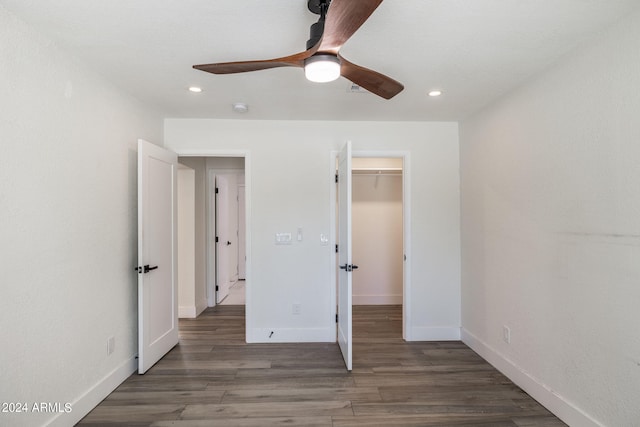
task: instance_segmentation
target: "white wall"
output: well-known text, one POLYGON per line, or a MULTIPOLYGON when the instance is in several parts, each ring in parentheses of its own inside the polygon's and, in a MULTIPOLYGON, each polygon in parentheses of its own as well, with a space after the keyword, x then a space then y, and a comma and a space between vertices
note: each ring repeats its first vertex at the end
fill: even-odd
POLYGON ((335 331, 332 260, 334 254, 333 245, 320 245, 320 234, 330 235, 333 212, 331 208, 332 152, 340 148, 347 139, 353 140, 353 150, 410 151, 411 173, 411 252, 410 269, 412 292, 411 310, 413 322, 407 335, 411 339, 455 339, 459 337, 460 317, 459 172, 457 123, 375 122, 334 122, 167 119, 165 123, 165 145, 181 154, 236 150, 249 152, 247 167, 251 222, 247 227, 252 241, 247 253, 252 269, 247 278, 248 340, 257 342, 276 341, 335 341, 335 331), (295 236, 298 226, 304 229, 304 240, 288 246, 275 246, 273 236, 278 232, 290 232, 295 236), (292 315, 292 303, 301 303, 301 315, 292 315))
POLYGON ((640 17, 637 13, 595 42, 571 55, 543 75, 461 124, 462 274, 463 339, 507 373, 529 392, 572 425, 636 426, 640 417, 640 343, 638 305, 640 296, 640 17), (511 329, 511 344, 507 344, 502 338, 504 324, 511 329))
MULTIPOLYGON (((2 296, 0 300, 0 402, 56 402, 72 404, 72 412, 58 418, 58 425, 72 425, 133 371, 135 365, 137 324, 136 227, 136 144, 138 137, 162 143, 162 122, 160 117, 122 93, 0 7, 0 196, 0 263, 2 296), (115 352, 107 357, 107 338, 115 337, 115 352)), ((52 413, 9 414, 0 413, 0 425, 23 426, 42 425, 56 415, 52 413)))
POLYGON ((196 263, 195 252, 196 248, 195 239, 196 234, 195 181, 195 170, 181 164, 178 169, 177 176, 177 226, 178 290, 178 312, 180 318, 196 318, 198 313, 195 300, 196 286, 196 263))
POLYGON ((179 162, 194 170, 194 195, 195 199, 194 214, 194 231, 195 235, 193 259, 195 272, 194 279, 193 305, 196 317, 207 308, 206 285, 207 276, 206 253, 207 226, 206 223, 206 193, 207 189, 206 176, 206 159, 195 157, 180 157, 179 162))

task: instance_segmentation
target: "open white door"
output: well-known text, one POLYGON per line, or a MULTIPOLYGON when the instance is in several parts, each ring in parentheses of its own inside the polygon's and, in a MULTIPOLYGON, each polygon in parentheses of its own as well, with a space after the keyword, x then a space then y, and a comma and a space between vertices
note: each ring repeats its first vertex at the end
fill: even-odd
POLYGON ((177 244, 177 154, 145 141, 138 139, 138 326, 138 373, 143 374, 178 343, 177 244))
POLYGON ((216 303, 220 303, 223 299, 227 297, 230 291, 231 283, 230 258, 232 247, 232 238, 230 234, 229 202, 229 180, 227 175, 217 175, 216 178, 216 292, 216 303))
POLYGON ((339 154, 338 161, 338 258, 339 268, 338 277, 337 326, 338 342, 348 371, 352 371, 352 270, 358 267, 352 264, 351 231, 351 202, 352 198, 351 153, 351 142, 348 141, 339 154))
POLYGON ((246 221, 245 217, 246 213, 246 192, 245 185, 238 185, 238 280, 246 280, 246 221))

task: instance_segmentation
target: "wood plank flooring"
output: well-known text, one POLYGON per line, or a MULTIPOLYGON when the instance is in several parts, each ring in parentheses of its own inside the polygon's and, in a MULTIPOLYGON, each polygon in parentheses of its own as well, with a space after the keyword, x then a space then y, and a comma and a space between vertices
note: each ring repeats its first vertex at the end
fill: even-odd
POLYGON ((216 427, 325 426, 340 427, 363 426, 552 427, 565 425, 461 342, 404 342, 401 337, 401 306, 356 306, 353 311, 354 355, 352 373, 346 372, 337 344, 245 344, 244 339, 244 306, 218 306, 207 310, 196 320, 180 320, 180 344, 143 376, 132 375, 78 424, 84 426, 216 427))

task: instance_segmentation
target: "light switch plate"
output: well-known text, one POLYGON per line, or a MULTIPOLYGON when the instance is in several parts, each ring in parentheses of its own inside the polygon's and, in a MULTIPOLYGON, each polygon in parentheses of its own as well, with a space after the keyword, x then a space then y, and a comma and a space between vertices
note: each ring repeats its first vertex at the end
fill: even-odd
POLYGON ((292 243, 292 234, 290 233, 276 233, 275 236, 275 244, 278 245, 291 245, 292 243))

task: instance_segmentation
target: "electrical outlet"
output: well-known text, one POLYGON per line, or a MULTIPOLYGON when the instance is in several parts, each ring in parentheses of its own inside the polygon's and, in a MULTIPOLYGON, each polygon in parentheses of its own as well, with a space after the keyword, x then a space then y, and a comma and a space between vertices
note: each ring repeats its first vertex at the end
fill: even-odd
POLYGON ((112 336, 108 338, 107 343, 107 355, 110 355, 114 352, 115 348, 115 337, 112 336))
POLYGON ((511 332, 509 327, 505 326, 503 326, 503 341, 508 344, 510 344, 511 338, 511 332))
POLYGON ((301 304, 299 303, 294 303, 292 306, 292 314, 295 315, 300 315, 301 313, 301 304))

